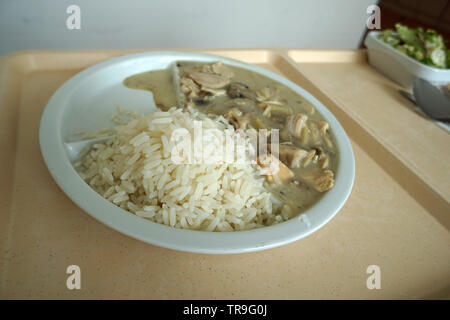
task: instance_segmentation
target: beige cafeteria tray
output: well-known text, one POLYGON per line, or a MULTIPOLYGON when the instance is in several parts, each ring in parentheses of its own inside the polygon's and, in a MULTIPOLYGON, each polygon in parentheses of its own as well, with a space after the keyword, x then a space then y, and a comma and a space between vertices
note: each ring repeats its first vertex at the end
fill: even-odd
POLYGON ((376 299, 450 298, 450 176, 450 135, 412 110, 412 106, 396 93, 394 84, 366 64, 365 51, 258 50, 203 50, 259 65, 285 76, 311 92, 335 114, 351 138, 356 158, 356 178, 354 188, 348 202, 332 221, 310 236, 285 246, 261 252, 233 255, 207 255, 179 252, 152 246, 125 236, 97 222, 74 204, 56 185, 43 162, 38 143, 39 120, 49 98, 62 83, 81 70, 98 62, 135 51, 31 51, 14 53, 0 58, 0 230, 0 298, 59 298, 216 299, 311 299, 325 298, 376 299), (81 270, 81 290, 68 290, 66 286, 66 267, 77 264, 81 270), (381 289, 367 289, 367 267, 378 265, 381 272, 381 289))

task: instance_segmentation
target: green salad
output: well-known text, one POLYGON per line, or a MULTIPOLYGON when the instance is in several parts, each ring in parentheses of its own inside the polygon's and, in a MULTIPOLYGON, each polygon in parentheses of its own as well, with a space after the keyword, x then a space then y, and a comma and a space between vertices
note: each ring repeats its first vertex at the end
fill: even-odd
POLYGON ((447 49, 442 36, 432 29, 428 29, 425 31, 422 27, 414 28, 409 28, 399 23, 395 24, 395 31, 391 29, 387 29, 381 32, 380 39, 384 42, 390 45, 396 49, 417 60, 427 65, 434 67, 443 69, 450 68, 450 50, 447 49))

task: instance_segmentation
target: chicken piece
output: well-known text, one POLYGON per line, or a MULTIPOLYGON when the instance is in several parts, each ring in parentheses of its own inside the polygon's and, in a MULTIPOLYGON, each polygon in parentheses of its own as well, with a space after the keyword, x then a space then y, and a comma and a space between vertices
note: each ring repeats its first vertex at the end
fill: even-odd
POLYGON ((326 155, 322 157, 321 163, 320 165, 322 169, 326 169, 329 165, 329 159, 328 155, 326 155))
POLYGON ((322 136, 326 135, 329 128, 329 126, 328 122, 324 121, 310 120, 310 122, 314 124, 322 136))
POLYGON ((221 89, 228 85, 231 81, 227 78, 216 74, 198 71, 191 71, 187 73, 187 77, 191 78, 193 80, 198 84, 203 87, 205 87, 213 89, 221 89))
POLYGON ((308 120, 308 116, 307 116, 303 114, 300 113, 286 117, 286 126, 292 135, 297 138, 301 138, 302 134, 302 130, 306 125, 306 121, 308 120))
POLYGON ((320 192, 323 192, 328 190, 332 188, 334 184, 334 173, 330 170, 326 169, 328 170, 319 171, 305 176, 302 176, 302 178, 306 183, 310 185, 316 190, 320 192))
POLYGON ((301 149, 291 145, 279 145, 279 158, 283 163, 292 168, 300 167, 301 163, 302 160, 307 156, 308 152, 308 151, 301 149))
POLYGON ((326 138, 328 127, 329 129, 329 125, 328 123, 324 121, 312 120, 308 120, 307 125, 311 133, 312 140, 316 142, 317 142, 321 141, 325 136, 326 138))
POLYGON ((315 149, 311 149, 313 150, 308 151, 306 156, 303 158, 302 165, 304 167, 308 166, 310 162, 316 162, 318 157, 317 154, 317 151, 315 149), (316 157, 317 155, 317 158, 314 157, 316 157))
POLYGON ((225 118, 234 126, 236 130, 241 129, 245 130, 249 122, 249 119, 245 116, 243 116, 241 111, 235 108, 233 108, 225 114, 224 115, 225 118))
POLYGON ((271 154, 261 155, 256 159, 258 164, 261 168, 262 174, 266 176, 266 180, 270 183, 277 183, 277 184, 288 181, 294 177, 294 173, 285 165, 277 158, 271 154))
POLYGON ((305 136, 315 144, 324 144, 328 149, 332 149, 333 148, 333 144, 330 139, 329 136, 329 132, 328 132, 330 127, 329 123, 325 121, 315 120, 308 120, 307 127, 309 131, 309 134, 305 136))

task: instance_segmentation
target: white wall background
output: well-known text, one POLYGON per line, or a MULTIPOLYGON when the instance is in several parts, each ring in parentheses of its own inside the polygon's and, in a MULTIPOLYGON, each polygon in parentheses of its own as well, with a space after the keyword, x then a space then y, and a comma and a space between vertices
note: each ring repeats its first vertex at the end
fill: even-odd
POLYGON ((187 0, 130 0, 124 1, 104 0, 0 0, 0 55, 17 50, 29 49, 138 48, 195 48, 208 47, 234 48, 271 47, 322 48, 356 48, 364 31, 367 16, 366 9, 374 0, 187 0), (81 10, 81 30, 68 30, 66 26, 67 13, 66 8, 72 4, 78 5, 81 10))

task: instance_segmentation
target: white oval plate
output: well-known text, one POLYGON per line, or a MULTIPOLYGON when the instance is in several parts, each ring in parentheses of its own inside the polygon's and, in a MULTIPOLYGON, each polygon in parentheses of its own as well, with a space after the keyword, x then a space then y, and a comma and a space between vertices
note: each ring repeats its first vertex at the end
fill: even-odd
POLYGON ((306 91, 290 81, 276 74, 262 68, 219 56, 195 53, 175 52, 152 52, 128 55, 114 58, 86 69, 73 77, 61 86, 50 99, 43 113, 40 126, 40 146, 46 164, 52 176, 64 192, 79 206, 97 220, 122 233, 145 242, 162 247, 190 252, 224 254, 258 251, 283 245, 307 236, 327 223, 341 208, 350 194, 354 179, 355 164, 351 144, 343 128, 326 107, 306 91), (113 125, 108 119, 119 104, 127 109, 133 109, 145 114, 155 110, 151 92, 126 88, 122 83, 127 76, 146 71, 167 68, 175 60, 185 60, 211 62, 220 60, 227 64, 247 69, 264 75, 289 87, 311 102, 329 123, 336 138, 339 152, 339 164, 336 174, 335 186, 301 216, 273 226, 248 231, 230 232, 208 232, 177 229, 143 219, 116 206, 102 197, 83 181, 71 164, 65 143, 71 139, 75 130, 84 129, 92 131, 113 125))

